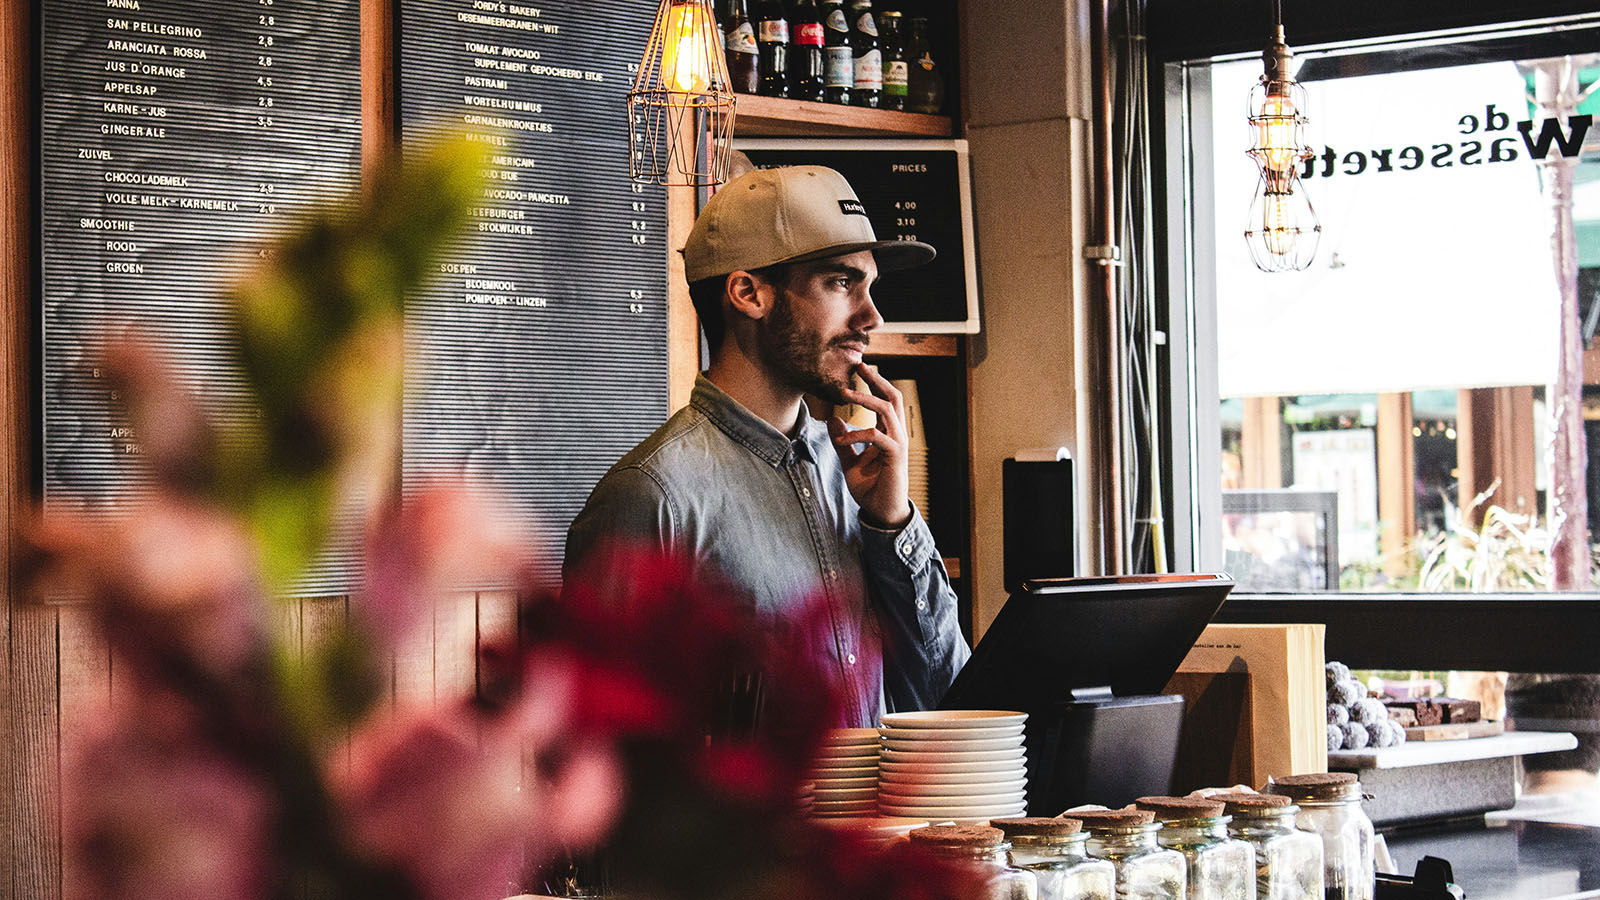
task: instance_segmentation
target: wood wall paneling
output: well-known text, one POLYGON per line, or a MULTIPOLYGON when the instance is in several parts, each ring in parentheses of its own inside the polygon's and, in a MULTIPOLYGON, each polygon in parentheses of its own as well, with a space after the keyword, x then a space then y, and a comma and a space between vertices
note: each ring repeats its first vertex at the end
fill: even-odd
POLYGON ((395 44, 395 0, 361 0, 360 15, 360 42, 362 81, 362 164, 363 172, 370 172, 395 148, 397 135, 395 44))
POLYGON ((681 250, 687 239, 697 213, 697 189, 689 187, 668 187, 667 204, 668 344, 669 414, 687 405, 700 364, 699 323, 689 296, 681 250))
POLYGON ((17 528, 31 503, 31 415, 30 392, 32 313, 32 166, 33 4, 24 0, 0 0, 0 135, 0 483, 0 515, 5 536, 0 552, 0 577, 4 578, 6 601, 0 608, 8 639, 6 674, 0 689, 7 714, 0 718, 0 775, 7 787, 7 806, 0 818, 0 887, 9 897, 53 898, 59 891, 59 854, 53 817, 53 783, 42 783, 29 767, 54 758, 51 729, 55 712, 54 610, 14 610, 12 602, 17 528))
POLYGON ((12 840, 12 896, 17 899, 57 900, 61 897, 60 808, 59 634, 57 609, 50 606, 31 604, 13 606, 11 613, 12 751, 11 814, 12 840))
POLYGON ((442 599, 435 605, 434 680, 434 702, 436 707, 443 708, 471 699, 475 690, 477 677, 475 656, 478 643, 477 626, 477 598, 474 593, 452 595, 442 599))

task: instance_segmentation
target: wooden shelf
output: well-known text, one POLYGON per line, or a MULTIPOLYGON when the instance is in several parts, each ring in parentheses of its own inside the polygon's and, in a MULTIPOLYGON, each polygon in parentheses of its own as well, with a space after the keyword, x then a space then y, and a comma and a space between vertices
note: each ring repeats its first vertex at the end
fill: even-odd
POLYGON ((743 94, 736 96, 735 135, 741 137, 791 137, 804 136, 827 137, 949 137, 953 134, 951 118, 944 116, 864 108, 743 94))
POLYGON ((869 348, 865 354, 866 358, 895 357, 954 357, 958 355, 958 336, 951 334, 912 334, 879 332, 872 335, 869 348))

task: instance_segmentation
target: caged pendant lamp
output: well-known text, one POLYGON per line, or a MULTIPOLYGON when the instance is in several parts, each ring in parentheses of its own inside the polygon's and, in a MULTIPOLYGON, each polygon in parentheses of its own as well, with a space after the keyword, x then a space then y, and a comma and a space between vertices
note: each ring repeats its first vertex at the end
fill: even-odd
POLYGON ((735 102, 710 0, 662 0, 628 100, 631 178, 640 182, 698 187, 715 186, 726 181, 730 164, 735 102))
POLYGON ((1251 148, 1248 152, 1257 165, 1260 176, 1250 207, 1245 236, 1254 264, 1264 272, 1304 271, 1314 259, 1321 234, 1321 225, 1300 178, 1300 167, 1314 153, 1304 140, 1306 93, 1291 75, 1292 53, 1286 44, 1281 15, 1281 0, 1273 0, 1273 35, 1263 53, 1264 73, 1251 91, 1248 105, 1251 148))

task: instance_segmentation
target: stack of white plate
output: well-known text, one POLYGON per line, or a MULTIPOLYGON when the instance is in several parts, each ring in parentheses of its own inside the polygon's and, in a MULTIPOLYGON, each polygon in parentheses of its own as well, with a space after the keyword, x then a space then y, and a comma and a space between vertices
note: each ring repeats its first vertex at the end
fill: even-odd
POLYGON ((927 521, 932 522, 932 512, 930 503, 927 435, 916 380, 906 379, 891 382, 902 394, 906 411, 906 421, 908 464, 908 485, 910 498, 927 521))
POLYGON ((879 765, 878 808, 884 816, 918 817, 966 824, 1025 814, 1026 762, 1023 733, 1026 713, 988 710, 954 710, 888 714, 881 719, 882 755, 879 765))
POLYGON ((875 817, 879 770, 879 738, 876 729, 835 729, 826 736, 806 780, 812 782, 810 815, 823 818, 875 817))
POLYGON ((853 832, 870 844, 881 848, 906 840, 906 835, 919 828, 925 827, 930 823, 925 819, 915 818, 873 817, 871 818, 845 818, 823 819, 818 822, 830 827, 853 832))

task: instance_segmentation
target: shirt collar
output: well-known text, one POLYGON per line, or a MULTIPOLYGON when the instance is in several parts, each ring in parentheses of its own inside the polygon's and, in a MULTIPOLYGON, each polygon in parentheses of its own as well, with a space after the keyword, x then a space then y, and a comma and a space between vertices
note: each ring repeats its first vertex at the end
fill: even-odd
POLYGON ((783 464, 792 453, 797 457, 815 460, 827 442, 826 429, 810 416, 805 404, 801 403, 793 439, 781 433, 770 424, 743 406, 701 374, 697 376, 689 404, 708 418, 724 433, 774 467, 783 464))

